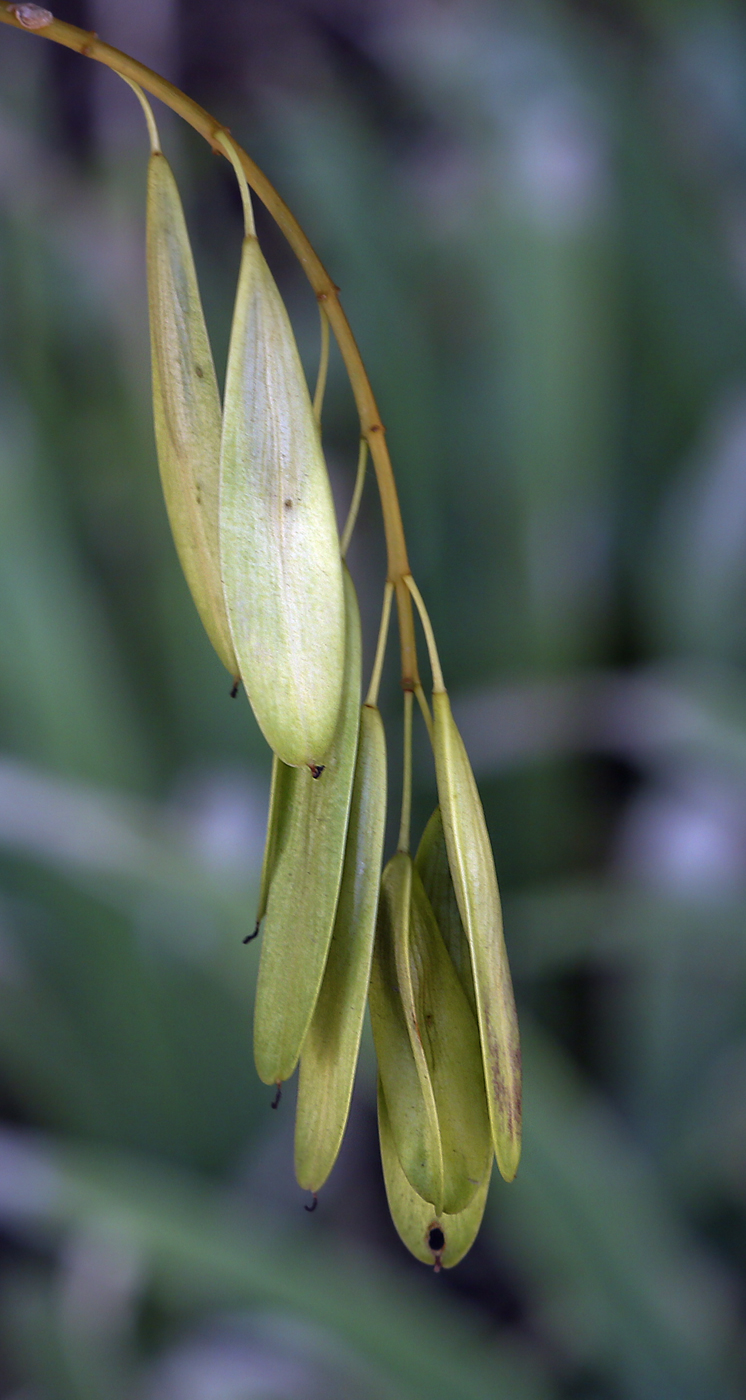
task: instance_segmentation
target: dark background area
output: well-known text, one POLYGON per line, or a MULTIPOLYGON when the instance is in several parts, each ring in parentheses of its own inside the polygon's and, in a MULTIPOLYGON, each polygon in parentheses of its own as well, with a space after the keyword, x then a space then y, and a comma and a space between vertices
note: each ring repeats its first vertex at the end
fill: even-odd
MULTIPOLYGON (((344 1151, 311 1217, 292 1175, 292 1089, 275 1114, 251 1063, 251 1014, 257 950, 240 942, 253 923, 268 793, 269 757, 244 701, 233 702, 179 573, 160 495, 151 423, 144 253, 146 134, 137 102, 115 75, 35 37, 0 28, 0 1395, 17 1400, 313 1400, 331 1396, 448 1400, 723 1400, 743 1394, 746 1224, 746 11, 718 1, 263 0, 60 0, 58 17, 91 29, 163 73, 229 125, 293 208, 340 288, 386 424, 415 574, 432 615, 447 683, 484 798, 500 878, 525 1047, 525 1151, 515 1184, 494 1180, 481 1236, 461 1266, 437 1278, 407 1256, 388 1218, 377 1150, 374 1055, 366 1037, 344 1151)), ((224 367, 241 240, 241 205, 228 164, 160 107, 159 130, 183 195, 220 377, 224 367)), ((334 353, 324 414, 325 444, 341 517, 352 492, 359 426, 339 358, 334 353)), ((385 570, 379 505, 371 478, 350 555, 371 660, 385 570)), ((258 233, 289 307, 311 381, 319 354, 316 304, 280 235, 260 209, 258 233)), ((394 808, 399 798, 401 714, 393 646, 383 692, 394 808)), ((415 840, 436 800, 432 766, 421 735, 415 773, 415 840)))

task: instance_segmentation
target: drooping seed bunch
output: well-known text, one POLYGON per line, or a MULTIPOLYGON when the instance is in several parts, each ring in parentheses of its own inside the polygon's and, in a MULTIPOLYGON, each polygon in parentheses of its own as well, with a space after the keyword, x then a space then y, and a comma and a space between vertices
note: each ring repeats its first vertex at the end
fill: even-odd
MULTIPOLYGON (((391 1215, 404 1242, 418 1258, 439 1268, 463 1258, 480 1227, 495 1154, 503 1177, 513 1179, 520 1154, 520 1048, 492 851, 471 767, 450 710, 429 619, 411 574, 401 572, 387 581, 374 670, 362 707, 360 619, 353 581, 343 562, 362 488, 366 452, 362 449, 352 511, 340 545, 319 427, 323 373, 312 405, 286 309, 256 239, 249 189, 236 149, 222 131, 215 137, 235 167, 244 203, 245 231, 222 408, 180 198, 146 99, 138 87, 151 138, 147 204, 147 258, 156 441, 165 499, 179 558, 207 634, 231 675, 242 682, 275 759, 256 930, 263 929, 253 1034, 257 1071, 264 1082, 278 1087, 299 1068, 295 1156, 297 1181, 316 1196, 334 1164, 345 1129, 368 995, 379 1072, 378 1117, 384 1175, 391 1215), (423 623, 433 678, 432 713, 410 661, 404 684, 404 766, 399 847, 381 873, 386 805, 386 745, 377 699, 395 586, 401 624, 415 602, 423 623), (413 860, 409 850, 413 694, 417 696, 432 741, 439 801, 413 860)), ((329 337, 322 307, 324 362, 329 337)))

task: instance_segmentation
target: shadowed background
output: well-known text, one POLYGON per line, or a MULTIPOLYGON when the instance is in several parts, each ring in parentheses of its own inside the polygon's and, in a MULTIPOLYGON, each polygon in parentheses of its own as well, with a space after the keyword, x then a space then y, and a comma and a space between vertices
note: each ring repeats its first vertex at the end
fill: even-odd
MULTIPOLYGON (((426 1400, 725 1400, 743 1393, 746 1230, 746 19, 739 5, 707 0, 222 0, 60 0, 58 17, 94 30, 173 80, 230 126, 293 208, 340 288, 386 423, 414 568, 435 624, 445 676, 483 794, 502 888, 525 1046, 525 1154, 515 1185, 494 1181, 481 1237, 459 1268, 437 1278, 407 1256, 388 1219, 378 1157, 372 1047, 365 1038, 348 1138, 312 1217, 292 1171, 293 1089, 274 1114, 251 1061, 251 1010, 258 948, 240 943, 253 924, 268 791, 268 751, 202 632, 177 564, 160 495, 150 413, 143 228, 147 141, 139 106, 116 76, 36 38, 0 28, 0 1395, 26 1400, 426 1400)), ((218 369, 224 368, 241 241, 241 203, 228 164, 159 107, 161 139, 182 188, 218 369)), ((333 355, 323 423, 340 516, 352 492, 359 426, 339 358, 333 355)), ((380 511, 371 479, 351 552, 371 661, 385 569, 380 511)), ((280 235, 259 210, 259 235, 289 307, 310 379, 319 354, 316 304, 280 235)), ((399 796, 401 717, 394 646, 383 687, 394 808, 399 796)), ((436 800, 432 767, 423 741, 416 752, 415 838, 436 800)))

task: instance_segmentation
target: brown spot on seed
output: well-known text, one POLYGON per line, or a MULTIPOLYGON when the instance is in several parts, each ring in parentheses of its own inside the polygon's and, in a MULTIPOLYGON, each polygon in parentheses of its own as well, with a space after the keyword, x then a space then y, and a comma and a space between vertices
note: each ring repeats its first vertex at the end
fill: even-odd
POLYGON ((434 1272, 440 1272, 442 1260, 442 1256, 446 1243, 445 1235, 438 1221, 434 1220, 428 1228, 426 1234, 426 1242, 434 1257, 434 1272))

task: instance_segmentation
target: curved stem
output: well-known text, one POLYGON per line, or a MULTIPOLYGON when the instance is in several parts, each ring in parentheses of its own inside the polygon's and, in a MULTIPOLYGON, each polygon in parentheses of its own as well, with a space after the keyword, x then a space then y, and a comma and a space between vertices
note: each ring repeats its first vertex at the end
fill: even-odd
POLYGON ((413 693, 410 689, 404 692, 403 772, 401 819, 397 850, 401 852, 409 852, 410 839, 412 784, 412 727, 413 693))
POLYGON ((317 426, 321 428, 321 418, 324 395, 327 381, 329 358, 329 321, 322 303, 319 304, 321 340, 319 365, 313 401, 313 411, 317 426))
POLYGON ((244 233, 245 239, 256 238, 256 234, 252 203, 246 177, 235 146, 232 140, 228 138, 224 132, 220 131, 216 134, 216 139, 232 164, 238 181, 244 215, 244 233))
MULTIPOLYGON (((341 305, 337 289, 294 216, 261 170, 238 144, 231 141, 249 183, 285 235, 326 312, 337 341, 353 391, 364 437, 368 440, 381 499, 388 556, 388 578, 395 586, 399 624, 403 686, 407 690, 417 685, 418 675, 413 613, 410 596, 404 580, 410 569, 396 486, 378 408, 354 337, 341 305)), ((58 20, 33 31, 21 24, 13 11, 0 7, 0 22, 57 43, 101 63, 144 88, 178 114, 220 152, 219 133, 229 134, 227 128, 197 103, 151 69, 102 41, 95 34, 58 20)))
POLYGON ((433 721, 425 694, 422 685, 418 682, 414 692, 417 699, 423 719, 425 723, 431 744, 433 740, 433 721))
POLYGON ((377 706, 388 632, 393 594, 393 586, 388 580, 385 586, 381 620, 373 669, 365 704, 372 707, 377 706))
POLYGON ((426 639, 432 675, 432 685, 433 693, 445 693, 445 688, 432 626, 420 592, 411 575, 407 575, 405 582, 415 602, 426 639))
POLYGON ((354 491, 340 545, 340 554, 345 558, 350 541, 357 519, 365 480, 368 446, 366 439, 361 437, 354 491))
POLYGON ((138 84, 123 76, 123 81, 127 83, 135 94, 143 110, 149 134, 152 154, 161 154, 159 135, 151 106, 138 84))

